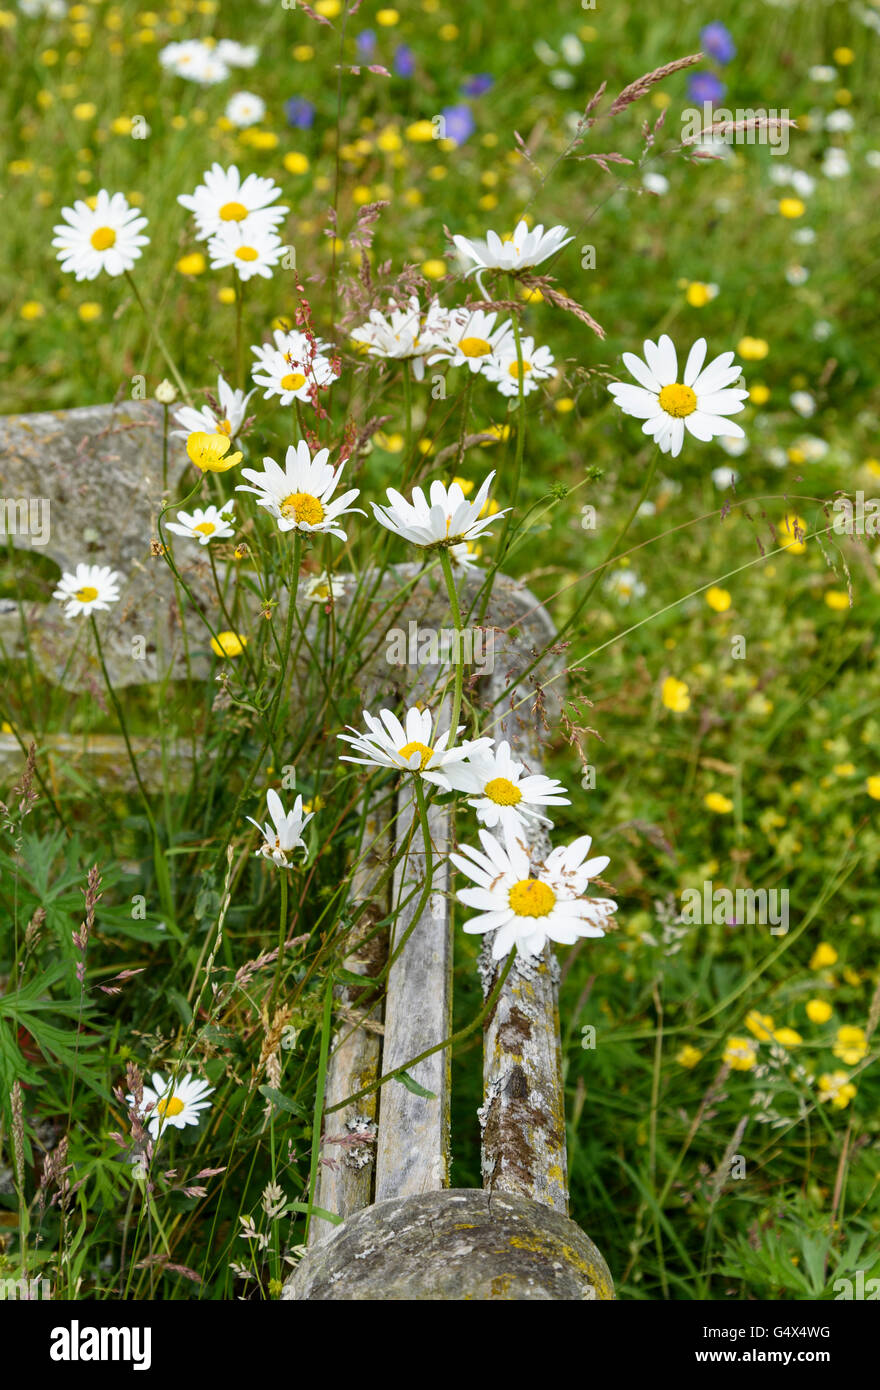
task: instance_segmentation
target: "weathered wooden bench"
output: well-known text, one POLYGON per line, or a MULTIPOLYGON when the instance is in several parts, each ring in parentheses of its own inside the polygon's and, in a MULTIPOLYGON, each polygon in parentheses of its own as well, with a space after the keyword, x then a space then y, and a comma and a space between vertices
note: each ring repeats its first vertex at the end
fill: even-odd
MULTIPOLYGON (((434 864, 429 902, 400 952, 394 947, 411 925, 425 875, 425 851, 407 782, 390 792, 372 796, 364 844, 373 846, 354 876, 354 899, 366 904, 345 967, 365 982, 339 987, 325 1092, 321 1158, 314 1206, 343 1219, 338 1226, 316 1215, 310 1219, 308 1248, 285 1286, 284 1299, 611 1299, 611 1274, 596 1247, 569 1217, 564 1104, 557 1001, 558 968, 551 946, 535 961, 516 959, 483 1029, 482 1190, 450 1187, 450 1053, 448 1047, 411 1066, 411 1059, 451 1036, 453 927, 447 852, 454 842, 451 806, 433 802, 428 811, 434 864), (408 846, 384 892, 375 889, 391 846, 408 846), (402 902, 390 942, 370 930, 402 902), (393 1078, 370 1092, 377 1078, 406 1068, 422 1095, 393 1078), (371 981, 385 966, 393 957, 384 990, 371 981)), ((0 492, 8 498, 50 497, 53 518, 44 552, 66 570, 85 559, 114 566, 128 578, 122 602, 100 620, 111 677, 120 686, 185 675, 183 625, 172 574, 160 558, 150 559, 148 543, 162 494, 161 409, 146 402, 0 420, 0 492)), ((529 679, 523 673, 554 640, 550 617, 524 586, 498 575, 485 626, 494 636, 494 669, 478 686, 487 715, 481 732, 507 739, 532 771, 540 771, 543 723, 528 694, 555 666, 550 654, 529 679)), ((87 689, 96 676, 88 643, 65 671, 61 658, 73 638, 56 605, 28 604, 24 610, 33 652, 47 676, 73 690, 87 689)), ((361 672, 366 707, 433 697, 447 682, 448 666, 391 667, 379 651, 361 672)), ((413 579, 401 612, 381 619, 388 625, 449 628, 448 600, 439 573, 398 566, 398 579, 413 579)), ((58 757, 80 755, 107 778, 125 776, 125 763, 108 735, 93 744, 59 742, 58 757)), ((213 596, 200 548, 180 546, 175 553, 194 592, 210 605, 213 596)), ((0 604, 0 638, 7 653, 19 652, 21 613, 16 602, 0 604)), ((475 610, 483 572, 466 572, 459 581, 462 611, 475 610)), ((478 963, 484 998, 489 999, 501 969, 484 945, 478 963)), ((4 734, 0 760, 20 766, 20 742, 4 734)), ((149 782, 157 754, 145 740, 143 776, 149 782)), ((189 672, 203 677, 209 665, 189 653, 189 672)), ((170 460, 167 482, 178 484, 180 464, 170 460)), ((29 545, 29 536, 15 535, 13 544, 29 545)))

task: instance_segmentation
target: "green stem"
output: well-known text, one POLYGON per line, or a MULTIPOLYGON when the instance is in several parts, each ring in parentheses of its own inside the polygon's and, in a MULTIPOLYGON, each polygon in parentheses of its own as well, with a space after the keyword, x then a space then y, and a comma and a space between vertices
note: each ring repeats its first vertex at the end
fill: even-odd
POLYGON ((278 943, 278 954, 269 1010, 269 1020, 270 1026, 273 1017, 283 969, 287 932, 288 910, 288 891, 287 870, 281 869, 281 886, 278 943))
POLYGON ((453 708, 450 726, 449 747, 453 745, 456 739, 462 702, 464 668, 462 627, 459 601, 448 547, 443 547, 440 553, 453 621, 456 631, 455 678, 453 708))

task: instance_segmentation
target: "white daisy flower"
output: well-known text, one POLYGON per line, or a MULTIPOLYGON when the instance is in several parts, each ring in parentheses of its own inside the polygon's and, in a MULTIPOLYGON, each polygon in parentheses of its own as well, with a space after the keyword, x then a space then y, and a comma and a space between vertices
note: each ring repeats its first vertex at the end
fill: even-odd
POLYGON ((336 599, 345 596, 347 586, 344 576, 331 575, 326 572, 310 579, 306 587, 305 596, 307 601, 324 604, 331 603, 336 599))
POLYGON ((340 375, 326 354, 331 345, 319 339, 312 341, 303 333, 296 331, 285 332, 274 330, 274 345, 255 345, 250 348, 257 360, 252 370, 252 379, 264 389, 263 396, 266 400, 278 395, 282 406, 290 405, 295 399, 311 404, 315 402, 317 390, 325 388, 340 375))
MULTIPOLYGON (((350 733, 339 734, 338 738, 350 744, 356 752, 367 755, 361 758, 340 754, 340 760, 376 767, 392 768, 417 773, 426 781, 447 790, 452 789, 444 770, 492 743, 490 738, 465 741, 453 747, 448 747, 451 730, 435 735, 431 711, 412 707, 406 712, 404 724, 388 709, 380 710, 378 719, 365 710, 363 716, 368 732, 364 734, 349 726, 350 733)), ((455 732, 456 737, 463 731, 463 724, 455 732)))
POLYGON ((122 577, 108 566, 95 566, 79 563, 74 573, 64 573, 52 597, 67 603, 64 614, 67 619, 101 610, 106 610, 119 599, 119 584, 122 577))
POLYGON ((412 295, 404 309, 400 308, 390 301, 387 315, 375 309, 370 312, 368 321, 352 331, 351 337, 356 346, 363 348, 368 355, 393 360, 410 360, 416 380, 423 380, 425 369, 425 359, 434 353, 447 353, 449 349, 447 333, 449 324, 449 312, 434 298, 423 316, 418 296, 412 295))
POLYGON ((245 422, 247 404, 254 391, 246 392, 231 388, 221 374, 217 383, 217 403, 220 411, 215 411, 208 405, 199 410, 184 405, 174 413, 174 421, 182 427, 170 432, 172 437, 188 438, 192 432, 221 433, 233 440, 245 422))
POLYGON ((223 39, 218 42, 215 50, 220 61, 231 67, 253 67, 257 62, 259 55, 259 49, 253 45, 244 45, 230 39, 223 39))
POLYGON ((280 531, 296 530, 307 533, 327 533, 346 541, 346 532, 336 523, 341 516, 361 509, 353 509, 348 506, 359 494, 359 489, 348 490, 334 501, 330 500, 341 476, 344 465, 334 470, 327 462, 329 451, 323 448, 312 457, 305 440, 287 449, 284 470, 271 457, 263 457, 264 471, 244 468, 240 472, 256 486, 237 485, 236 490, 256 493, 258 501, 276 520, 280 531))
POLYGON ((802 417, 807 418, 811 417, 815 412, 817 407, 815 399, 809 392, 802 390, 794 391, 790 396, 790 402, 793 407, 802 417))
POLYGON ((582 937, 601 937, 618 904, 610 899, 583 897, 590 880, 603 871, 610 860, 605 856, 587 860, 592 838, 587 835, 551 851, 542 865, 533 866, 523 845, 509 837, 504 845, 487 830, 478 832, 483 851, 463 845, 460 853, 450 853, 450 861, 478 886, 457 891, 458 902, 478 910, 479 915, 463 925, 468 934, 496 931, 492 946, 493 959, 502 960, 515 946, 520 955, 527 957, 540 954, 548 940, 570 945, 582 937))
POLYGON ((428 359, 429 366, 444 359, 452 367, 467 365, 472 373, 478 373, 492 355, 501 352, 513 339, 510 320, 506 320, 496 327, 497 313, 464 307, 450 311, 446 329, 447 350, 428 359))
POLYGON ((488 748, 451 767, 448 772, 448 780, 454 790, 466 793, 469 806, 475 810, 479 821, 491 829, 500 825, 504 831, 514 834, 538 823, 552 826, 552 821, 536 808, 545 806, 571 804, 560 781, 538 774, 528 774, 523 763, 513 758, 508 741, 502 741, 495 749, 488 748))
POLYGON ((481 239, 470 240, 460 235, 453 236, 453 241, 465 264, 472 261, 467 274, 486 269, 498 269, 515 273, 540 264, 575 238, 567 235, 568 228, 558 224, 545 232, 542 223, 530 231, 525 220, 521 220, 510 237, 502 239, 493 230, 488 232, 485 241, 481 239))
MULTIPOLYGON (((190 1073, 175 1082, 173 1078, 166 1079, 158 1072, 152 1074, 152 1086, 143 1085, 144 1108, 153 1107, 148 1117, 147 1126, 154 1141, 158 1139, 161 1132, 170 1126, 179 1129, 189 1125, 199 1125, 202 1110, 211 1108, 211 1102, 205 1098, 215 1090, 207 1082, 198 1080, 190 1073)), ((135 1104, 135 1097, 130 1093, 126 1099, 131 1107, 135 1104)))
MULTIPOLYGON (((486 379, 495 384, 502 395, 509 397, 519 395, 519 363, 513 336, 503 341, 497 352, 485 361, 483 372, 486 379)), ((532 337, 525 337, 520 340, 523 363, 523 394, 527 395, 538 389, 539 382, 555 376, 554 357, 547 346, 536 347, 532 337)))
POLYGON ((244 282, 256 276, 271 278, 273 269, 287 249, 275 232, 268 229, 254 227, 247 229, 237 225, 230 225, 223 228, 208 240, 208 253, 212 268, 234 267, 240 279, 244 282))
POLYGON ((732 365, 735 353, 725 352, 703 368, 707 347, 705 338, 698 339, 691 348, 680 382, 676 350, 668 335, 662 335, 657 344, 647 339, 644 344, 645 361, 631 353, 623 353, 623 362, 639 385, 613 382, 608 388, 620 408, 626 413, 644 421, 643 432, 652 436, 662 451, 675 457, 680 453, 686 428, 696 439, 707 441, 717 435, 740 437, 745 432, 726 417, 741 410, 749 393, 744 389, 728 389, 740 376, 740 367, 732 365))
POLYGON ((449 556, 453 566, 457 566, 464 571, 476 570, 480 568, 478 557, 481 549, 470 542, 460 542, 449 546, 449 556))
POLYGON ((246 128, 258 123, 263 119, 266 111, 266 103, 258 95, 248 92, 237 92, 230 99, 225 109, 225 117, 237 128, 246 128))
POLYGON ((722 466, 713 469, 711 475, 713 483, 718 490, 725 491, 736 487, 740 480, 740 474, 737 470, 729 466, 722 466))
POLYGON ((507 512, 509 508, 488 514, 488 493, 495 471, 489 474, 472 501, 466 499, 459 483, 454 481, 449 487, 437 480, 432 483, 428 501, 421 487, 414 488, 411 504, 393 488, 386 489, 389 506, 371 502, 376 521, 402 538, 420 546, 449 545, 476 539, 507 512))
POLYGON ((276 866, 286 868, 292 867, 288 857, 296 848, 303 848, 304 857, 308 850, 301 835, 305 827, 313 817, 314 812, 303 814, 303 796, 297 796, 293 809, 286 813, 278 793, 270 788, 267 792, 267 806, 271 820, 262 825, 251 817, 246 818, 263 833, 264 842, 255 853, 271 860, 276 866))
POLYGON ((222 511, 213 505, 204 508, 197 508, 191 513, 179 511, 175 522, 166 522, 166 529, 174 533, 196 541, 203 546, 215 540, 228 538, 234 535, 233 518, 235 503, 233 499, 224 504, 222 511))
POLYGON ((250 174, 242 181, 237 167, 233 165, 226 169, 216 162, 203 176, 203 183, 198 186, 192 195, 180 195, 177 201, 194 214, 199 239, 207 239, 231 224, 236 224, 249 233, 254 230, 271 230, 282 222, 290 209, 286 206, 272 206, 282 191, 271 178, 250 174))
POLYGON ((169 43, 158 54, 160 65, 167 71, 202 85, 214 85, 226 79, 229 75, 229 69, 216 50, 200 39, 169 43))
POLYGON ((52 242, 64 272, 74 272, 77 280, 94 280, 103 271, 115 277, 132 268, 141 255, 141 248, 149 243, 149 238, 141 234, 148 221, 129 205, 122 193, 110 194, 102 188, 95 197, 94 207, 82 200, 62 209, 63 223, 54 226, 55 237, 52 242))
POLYGON ((644 189, 648 192, 657 196, 663 196, 669 191, 670 185, 668 178, 660 173, 653 171, 646 171, 643 176, 642 183, 644 189))
POLYGON ((603 584, 604 589, 617 598, 620 603, 626 605, 633 599, 642 598, 646 592, 646 587, 633 569, 627 566, 618 570, 614 570, 608 575, 603 584))

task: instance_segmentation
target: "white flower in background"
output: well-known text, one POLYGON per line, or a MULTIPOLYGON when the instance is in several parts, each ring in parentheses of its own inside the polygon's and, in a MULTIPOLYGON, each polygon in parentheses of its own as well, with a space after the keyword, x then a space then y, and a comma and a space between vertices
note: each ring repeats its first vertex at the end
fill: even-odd
POLYGON ((278 793, 270 788, 267 792, 267 807, 271 820, 262 825, 248 815, 247 819, 261 831, 264 841, 255 854, 272 860, 277 867, 292 868, 288 857, 295 849, 302 848, 304 856, 308 849, 302 837, 302 832, 315 813, 303 814, 303 799, 301 795, 297 796, 293 809, 286 813, 278 793))
POLYGON ((224 39, 218 42, 215 50, 220 61, 231 67, 249 68, 255 65, 259 56, 259 49, 253 45, 244 45, 232 40, 224 39))
POLYGON ((873 168, 880 168, 880 150, 872 150, 866 151, 865 160, 868 165, 873 168))
POLYGON ((578 37, 573 32, 564 35, 560 41, 560 49, 563 59, 570 65, 578 65, 583 61, 585 54, 584 48, 578 37))
POLYGON ((198 410, 185 405, 175 412, 174 420, 182 429, 171 431, 172 437, 187 438, 192 432, 223 433, 233 440, 245 422, 247 404, 254 390, 247 393, 231 388, 221 374, 217 383, 217 402, 219 413, 207 405, 198 410))
POLYGON ((252 93, 246 92, 238 92, 231 97, 225 109, 225 116, 236 128, 246 128, 258 123, 263 119, 266 111, 266 105, 262 98, 252 93))
POLYGON ((827 115, 825 122, 826 131, 834 133, 846 133, 852 131, 855 126, 855 120, 850 112, 842 108, 838 108, 827 115))
POLYGON ((119 583, 122 577, 108 566, 96 566, 79 563, 74 573, 63 573, 57 587, 53 593, 53 597, 67 604, 64 611, 67 619, 101 610, 106 610, 119 599, 119 583))
POLYGON ((305 596, 307 601, 324 604, 331 603, 336 599, 344 596, 346 592, 346 581, 344 576, 331 575, 325 572, 310 579, 306 587, 305 596))
POLYGON ((549 82, 558 90, 569 90, 573 88, 577 82, 574 74, 565 69, 554 69, 549 75, 549 82))
MULTIPOLYGON (((175 1082, 173 1078, 165 1079, 159 1072, 151 1074, 152 1086, 143 1085, 143 1106, 152 1108, 147 1120, 147 1126, 154 1141, 158 1139, 161 1132, 170 1126, 179 1129, 189 1125, 199 1125, 202 1110, 211 1108, 211 1102, 205 1098, 215 1090, 207 1082, 198 1080, 190 1073, 175 1082)), ((135 1105, 135 1097, 130 1093, 126 1100, 131 1107, 135 1105)))
POLYGON ((478 557, 479 553, 479 547, 475 546, 470 542, 460 542, 449 547, 449 556, 453 566, 457 566, 464 571, 468 571, 480 568, 478 557))
POLYGON ((816 238, 816 233, 814 228, 809 227, 797 228, 792 236, 792 240, 798 244, 803 245, 812 244, 816 238))
POLYGON ((22 13, 29 17, 45 16, 50 18, 59 19, 64 17, 67 13, 68 7, 64 0, 18 0, 18 7, 22 13))
POLYGON ((649 192, 658 196, 664 196, 669 190, 670 184, 668 178, 658 172, 648 171, 643 175, 642 183, 644 188, 649 192))
POLYGON ((487 830, 478 832, 483 851, 467 846, 449 856, 452 863, 478 886, 457 891, 457 900, 466 906, 477 909, 478 915, 463 925, 468 934, 496 932, 492 945, 492 959, 501 960, 515 947, 520 955, 527 957, 540 954, 548 940, 570 945, 581 937, 602 937, 617 905, 613 900, 583 897, 590 880, 604 870, 610 860, 605 856, 586 860, 592 842, 589 836, 581 837, 568 846, 553 849, 542 864, 532 866, 525 848, 509 836, 504 845, 487 830))
POLYGON ((478 820, 492 830, 499 825, 507 832, 516 833, 539 823, 552 826, 552 821, 540 811, 539 807, 571 804, 560 781, 538 774, 528 774, 523 763, 513 758, 508 741, 502 741, 495 749, 489 748, 473 753, 464 761, 449 767, 447 778, 453 790, 465 793, 470 807, 476 811, 478 820))
POLYGON ((738 483, 740 479, 740 475, 737 470, 728 465, 722 465, 713 470, 711 474, 712 480, 716 488, 722 491, 728 490, 735 487, 738 483))
POLYGON ((646 592, 646 587, 631 567, 627 566, 613 571, 605 579, 603 587, 623 604, 628 604, 631 600, 643 597, 646 592))
POLYGON ((823 83, 831 83, 837 79, 837 69, 830 65, 813 65, 808 70, 808 76, 813 81, 823 83))
POLYGON ((328 386, 339 374, 326 354, 330 345, 319 339, 310 340, 305 334, 298 331, 274 330, 273 345, 255 345, 250 349, 257 360, 252 370, 252 379, 264 389, 264 400, 278 395, 281 406, 290 405, 294 399, 313 404, 318 389, 328 386))
POLYGON ((280 224, 290 209, 285 205, 273 206, 282 191, 271 178, 250 174, 242 181, 237 166, 233 165, 226 169, 216 162, 203 174, 203 181, 191 195, 180 195, 177 200, 182 206, 192 212, 196 221, 198 238, 204 240, 232 224, 237 224, 243 231, 270 230, 280 224))
MULTIPOLYGON (((498 350, 484 363, 483 374, 488 381, 496 385, 500 393, 507 397, 517 396, 519 392, 519 361, 512 335, 501 343, 498 350)), ((527 395, 539 388, 539 383, 555 376, 554 357, 547 346, 536 347, 532 337, 523 337, 521 341, 523 384, 523 394, 527 395)))
POLYGON ((826 178, 835 179, 847 177, 850 172, 850 165, 849 160, 845 152, 837 147, 831 147, 826 150, 823 158, 822 173, 826 178))
POLYGON ((744 455, 750 445, 748 439, 744 434, 739 436, 732 436, 722 435, 717 437, 716 441, 726 454, 731 457, 740 457, 744 455))
POLYGON ((828 442, 818 436, 807 435, 795 440, 795 447, 803 453, 806 461, 812 463, 822 461, 827 455, 829 448, 828 442))
POLYGON ((551 66, 558 61, 558 55, 544 39, 537 39, 533 45, 533 50, 540 61, 547 66, 551 66))
POLYGON ((741 376, 740 367, 733 365, 735 353, 723 353, 703 368, 707 347, 705 338, 698 339, 691 348, 680 382, 676 349, 668 335, 662 335, 657 344, 647 339, 643 346, 645 361, 631 353, 623 353, 623 362, 639 384, 612 383, 608 388, 623 412, 645 421, 642 431, 652 436, 662 451, 675 457, 680 453, 686 428, 696 439, 707 441, 718 435, 742 437, 743 429, 726 417, 741 410, 749 392, 742 389, 727 389, 741 376))
POLYGON ((54 227, 55 236, 52 243, 64 272, 74 272, 77 280, 94 280, 103 271, 115 277, 132 268, 141 255, 141 248, 149 243, 149 238, 141 234, 148 222, 136 209, 131 207, 122 193, 110 194, 102 188, 94 198, 94 207, 82 200, 77 200, 72 207, 64 207, 61 214, 64 222, 54 227))
POLYGON ((420 546, 449 545, 475 539, 510 509, 488 513, 488 493, 495 471, 488 475, 471 503, 466 499, 459 483, 454 482, 448 487, 437 479, 431 484, 428 501, 421 487, 414 488, 411 504, 393 488, 386 489, 389 505, 371 504, 376 520, 401 538, 420 546))
POLYGON ((790 402, 795 411, 804 418, 809 418, 816 412, 816 403, 814 397, 807 391, 800 390, 793 392, 790 396, 790 402))
POLYGON ((785 272, 785 276, 787 283, 794 287, 799 287, 805 283, 809 277, 809 271, 806 267, 799 265, 792 265, 787 268, 785 272))
POLYGON ((273 270, 287 249, 273 230, 256 228, 246 229, 236 225, 230 225, 223 228, 209 239, 207 248, 212 269, 234 267, 240 279, 245 282, 255 276, 271 278, 273 270))
POLYGON ((236 490, 256 493, 259 506, 264 507, 276 520, 280 531, 297 530, 306 533, 327 533, 346 541, 348 535, 336 524, 338 518, 352 510, 348 504, 360 494, 358 488, 347 491, 334 501, 330 500, 340 479, 344 465, 335 470, 328 464, 329 450, 321 449, 312 457, 305 440, 287 449, 284 470, 271 458, 263 457, 264 471, 244 467, 240 472, 256 486, 237 485, 236 490))
POLYGON ((425 370, 425 359, 435 352, 448 352, 447 330, 449 321, 449 312, 434 298, 423 316, 418 297, 413 294, 405 308, 400 308, 390 301, 387 315, 375 309, 370 312, 369 320, 352 331, 351 337, 356 346, 364 348, 368 355, 393 360, 411 360, 414 378, 422 381, 425 370))
POLYGON ((467 365, 472 373, 478 373, 492 355, 502 350, 508 341, 513 342, 511 320, 506 320, 496 327, 497 313, 464 307, 450 311, 446 331, 446 351, 428 359, 429 366, 444 359, 452 367, 467 365))
POLYGON ((499 269, 515 273, 542 263, 575 238, 567 235, 568 228, 559 224, 545 231, 542 223, 530 231, 525 220, 521 220, 510 237, 503 239, 490 229, 485 240, 470 240, 460 235, 453 236, 453 241, 465 264, 469 261, 474 262, 467 271, 468 274, 485 269, 499 269))
POLYGON ((229 67, 219 56, 216 49, 201 40, 187 40, 182 42, 172 42, 159 51, 159 64, 167 71, 202 85, 214 85, 226 79, 229 75, 229 67))
POLYGON ((817 341, 826 341, 831 335, 833 331, 833 326, 828 320, 817 320, 813 326, 812 331, 812 337, 817 341))
POLYGON ((233 521, 235 503, 233 499, 224 504, 222 511, 212 504, 205 509, 197 508, 191 513, 179 511, 175 522, 166 522, 166 529, 174 533, 196 541, 203 546, 215 540, 231 537, 234 533, 233 521))
MULTIPOLYGON (((362 733, 348 725, 350 732, 339 734, 338 738, 351 745, 362 758, 340 753, 340 760, 369 766, 392 768, 417 773, 425 780, 447 790, 452 788, 444 770, 492 744, 492 739, 487 737, 464 742, 448 748, 451 730, 435 734, 433 716, 430 711, 412 707, 406 711, 403 724, 389 709, 381 709, 378 719, 365 710, 363 716, 368 732, 362 733)), ((456 737, 463 731, 463 724, 455 732, 456 737)))
POLYGON ((815 192, 816 182, 807 172, 785 165, 772 165, 769 172, 771 181, 778 185, 790 187, 802 198, 808 198, 815 192))

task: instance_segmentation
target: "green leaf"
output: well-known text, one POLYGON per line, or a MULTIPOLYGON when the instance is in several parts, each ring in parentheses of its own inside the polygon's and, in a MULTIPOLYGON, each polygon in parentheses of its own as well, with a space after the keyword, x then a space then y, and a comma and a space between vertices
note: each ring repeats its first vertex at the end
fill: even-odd
POLYGON ((394 1073, 393 1079, 399 1081, 407 1090, 416 1095, 429 1099, 437 1099, 436 1094, 420 1085, 405 1071, 402 1071, 394 1073))
POLYGON ((301 1118, 307 1118, 308 1113, 304 1106, 286 1096, 281 1092, 268 1085, 262 1085, 258 1087, 259 1092, 272 1102, 279 1109, 294 1114, 301 1118))
POLYGON ((292 1201, 287 1205, 286 1211, 296 1211, 307 1214, 311 1211, 311 1215, 327 1221, 334 1225, 341 1225, 343 1220, 338 1214, 330 1212, 325 1209, 315 1206, 310 1207, 307 1203, 292 1201))

